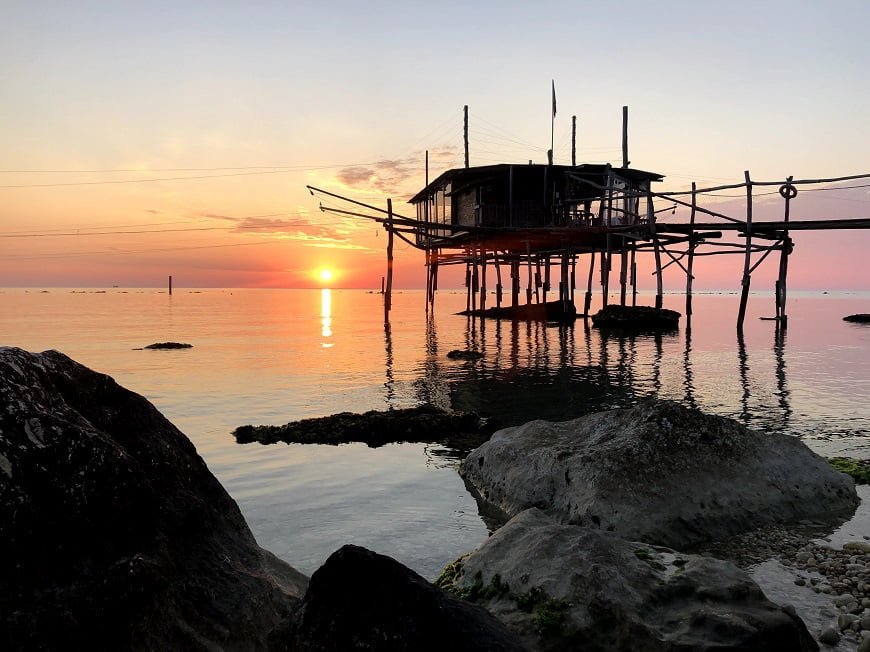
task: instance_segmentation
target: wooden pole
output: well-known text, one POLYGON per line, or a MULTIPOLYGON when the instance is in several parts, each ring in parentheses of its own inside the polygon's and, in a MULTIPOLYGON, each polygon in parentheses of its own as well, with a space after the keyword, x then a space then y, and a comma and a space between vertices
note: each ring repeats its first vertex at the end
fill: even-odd
POLYGON ((592 293, 592 287, 594 274, 595 260, 595 251, 593 250, 590 256, 590 263, 587 288, 584 301, 584 315, 588 315, 591 307, 592 293))
POLYGON ((465 168, 469 168, 469 133, 468 110, 468 105, 464 105, 464 163, 465 168))
POLYGON ((620 263, 620 305, 625 306, 626 304, 628 273, 628 254, 627 250, 623 249, 620 254, 621 258, 620 263))
POLYGON ((480 308, 481 312, 486 311, 486 302, 487 284, 486 279, 487 273, 487 258, 486 249, 482 247, 481 250, 481 276, 480 299, 480 308))
POLYGON ((651 191, 647 192, 647 219, 650 226, 654 248, 655 272, 657 279, 657 290, 655 304, 656 309, 661 309, 663 301, 663 280, 662 275, 663 271, 661 263, 661 245, 656 232, 656 219, 651 191))
POLYGON ((173 291, 172 284, 172 277, 173 276, 169 275, 168 280, 168 294, 171 295, 172 295, 172 289, 173 291))
POLYGON ((511 304, 513 308, 517 308, 519 304, 520 282, 520 260, 510 260, 511 276, 511 281, 512 285, 511 292, 511 304))
POLYGON ((571 165, 576 167, 576 127, 577 117, 575 114, 572 118, 572 151, 571 158, 572 162, 571 165))
POLYGON ((745 171, 744 174, 746 189, 747 204, 746 211, 745 256, 744 257, 744 271, 742 279, 742 287, 740 303, 737 324, 737 328, 738 332, 742 333, 751 281, 751 273, 750 269, 751 265, 752 215, 752 184, 749 171, 745 171))
POLYGON ((391 308, 391 299, 393 268, 393 247, 394 235, 392 226, 392 200, 388 197, 387 202, 388 217, 385 225, 388 233, 387 252, 387 268, 384 307, 385 305, 385 320, 388 321, 391 308))
POLYGON ((562 304, 563 310, 567 310, 570 295, 569 284, 569 252, 567 248, 562 254, 561 263, 560 297, 562 304))
POLYGON ((632 306, 636 306, 637 298, 637 278, 636 255, 636 248, 632 245, 631 251, 630 274, 632 290, 632 306))
POLYGON ((494 262, 496 274, 496 304, 497 308, 501 308, 503 290, 501 272, 499 259, 497 255, 494 258, 494 262))
POLYGON ((622 168, 628 168, 630 163, 628 156, 628 106, 622 106, 622 168))
POLYGON ((777 310, 778 325, 782 330, 786 330, 788 318, 786 313, 787 281, 788 259, 792 249, 792 241, 789 236, 790 202, 794 195, 796 197, 796 190, 792 184, 793 177, 789 176, 786 181, 784 199, 785 199, 784 218, 785 226, 781 243, 779 273, 776 290, 778 311, 777 310))
POLYGON ((693 265, 694 259, 695 242, 693 238, 694 233, 693 229, 696 217, 697 195, 697 186, 696 182, 692 182, 692 186, 690 222, 687 269, 686 286, 686 315, 687 329, 691 328, 692 308, 693 265))

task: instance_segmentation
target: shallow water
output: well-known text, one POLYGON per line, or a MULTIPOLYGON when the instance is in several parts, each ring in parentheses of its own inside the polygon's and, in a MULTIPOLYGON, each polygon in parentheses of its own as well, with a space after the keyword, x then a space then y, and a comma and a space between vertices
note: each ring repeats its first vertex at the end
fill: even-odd
MULTIPOLYGON (((579 320, 574 326, 475 321, 453 314, 464 307, 464 293, 438 293, 435 319, 426 321, 422 292, 396 292, 390 328, 384 329, 381 296, 360 291, 278 290, 176 290, 172 297, 159 290, 84 291, 0 289, 0 343, 32 350, 58 349, 148 398, 192 439, 212 470, 237 501, 261 544, 308 574, 342 543, 353 542, 393 556, 431 578, 451 559, 478 546, 488 534, 455 468, 456 460, 435 445, 395 444, 372 450, 364 446, 236 445, 230 431, 242 424, 274 424, 338 412, 413 406, 422 401, 494 415, 507 425, 535 418, 567 419, 598 409, 630 405, 649 396, 667 398, 736 418, 753 427, 798 436, 823 455, 870 456, 870 326, 842 322, 843 315, 870 311, 870 293, 830 295, 791 293, 787 336, 777 337, 773 323, 757 319, 774 311, 770 295, 752 296, 743 339, 736 337, 736 294, 696 295, 692 328, 661 336, 605 337, 579 320), (480 362, 449 361, 447 351, 474 347, 485 354, 480 362), (161 340, 193 343, 189 350, 157 351, 136 349, 161 340)), ((665 306, 682 311, 682 298, 667 295, 665 306)))

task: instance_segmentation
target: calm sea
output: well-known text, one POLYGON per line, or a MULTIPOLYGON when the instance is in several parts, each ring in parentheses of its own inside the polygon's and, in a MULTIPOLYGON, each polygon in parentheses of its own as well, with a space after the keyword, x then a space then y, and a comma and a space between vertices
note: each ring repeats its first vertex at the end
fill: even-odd
MULTIPOLYGON (((663 336, 603 337, 581 320, 571 327, 534 323, 478 322, 453 314, 464 307, 464 293, 440 292, 434 320, 426 320, 422 292, 397 292, 390 327, 385 330, 381 296, 360 290, 178 290, 171 296, 161 290, 0 290, 0 343, 36 351, 55 348, 148 398, 193 441, 209 466, 239 504, 260 544, 309 574, 335 549, 349 541, 392 556, 431 578, 446 562, 477 547, 488 534, 456 470, 456 458, 438 446, 402 443, 371 450, 363 445, 324 446, 235 444, 230 431, 242 424, 273 424, 339 412, 413 406, 421 401, 494 415, 508 426, 534 418, 567 419, 594 410, 630 405, 648 396, 661 396, 735 418, 753 427, 796 435, 821 454, 870 458, 870 327, 842 322, 844 315, 870 311, 870 293, 832 294, 791 293, 787 336, 776 337, 774 323, 759 318, 774 313, 771 295, 752 296, 743 339, 736 335, 736 294, 696 294, 692 330, 663 336), (479 362, 450 361, 447 351, 474 347, 485 354, 479 362), (193 349, 169 351, 136 350, 152 342, 177 341, 192 343, 193 349)), ((665 305, 683 312, 681 296, 667 295, 665 305)))

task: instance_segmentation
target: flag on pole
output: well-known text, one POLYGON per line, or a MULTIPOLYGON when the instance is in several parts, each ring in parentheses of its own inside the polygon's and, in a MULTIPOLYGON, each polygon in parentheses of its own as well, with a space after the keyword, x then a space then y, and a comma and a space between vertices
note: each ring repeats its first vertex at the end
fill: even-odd
POLYGON ((555 119, 557 112, 556 96, 555 89, 555 83, 552 79, 552 115, 555 119))

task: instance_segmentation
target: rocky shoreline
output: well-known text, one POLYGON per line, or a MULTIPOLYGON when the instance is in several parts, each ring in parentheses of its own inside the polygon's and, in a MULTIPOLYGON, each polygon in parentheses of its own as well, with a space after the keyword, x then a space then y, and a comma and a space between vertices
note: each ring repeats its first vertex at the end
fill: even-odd
MULTIPOLYGON (((563 650, 816 650, 818 641, 842 649, 870 650, 870 541, 854 541, 837 551, 813 538, 834 527, 824 514, 848 516, 858 503, 853 482, 797 441, 749 431, 736 423, 660 401, 562 423, 537 422, 488 434, 474 416, 441 415, 426 408, 404 414, 343 415, 300 423, 303 431, 334 432, 337 424, 345 428, 332 444, 357 436, 371 445, 400 435, 410 441, 448 441, 458 431, 471 431, 480 445, 463 461, 462 474, 481 502, 504 523, 480 548, 449 565, 436 587, 392 559, 355 546, 343 546, 310 579, 258 546, 234 501, 214 478, 187 438, 143 398, 56 352, 34 354, 8 347, 0 350, 0 555, 11 562, 0 567, 0 648, 14 650, 71 646, 124 649, 265 650, 563 650), (809 631, 793 609, 771 602, 744 569, 774 557, 795 575, 795 589, 829 597, 837 615, 819 631, 809 631)), ((278 427, 243 440, 278 441, 287 433, 278 427)))

